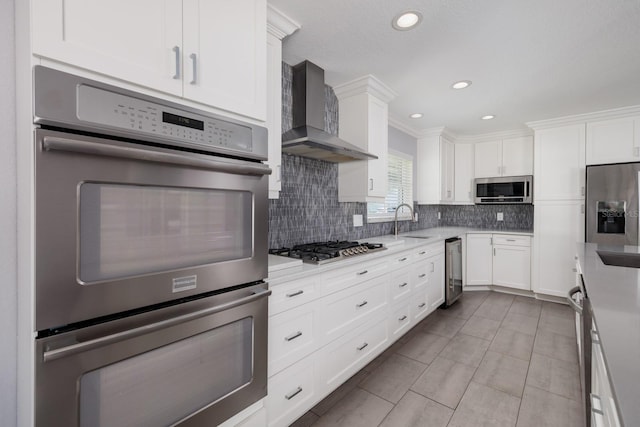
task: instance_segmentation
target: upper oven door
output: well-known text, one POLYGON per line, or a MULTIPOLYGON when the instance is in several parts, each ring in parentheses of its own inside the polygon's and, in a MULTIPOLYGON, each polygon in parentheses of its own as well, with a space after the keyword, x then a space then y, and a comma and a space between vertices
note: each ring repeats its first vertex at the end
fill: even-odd
POLYGON ((267 167, 257 163, 171 150, 47 130, 36 130, 36 329, 42 330, 263 279, 267 276, 267 234, 268 230, 267 167))

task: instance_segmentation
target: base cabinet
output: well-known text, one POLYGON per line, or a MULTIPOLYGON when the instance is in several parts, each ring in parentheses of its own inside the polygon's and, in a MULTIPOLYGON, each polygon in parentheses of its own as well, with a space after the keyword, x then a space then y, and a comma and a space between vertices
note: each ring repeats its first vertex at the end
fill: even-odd
POLYGON ((268 415, 268 426, 286 426, 290 424, 315 403, 319 399, 318 387, 319 383, 315 356, 310 356, 289 367, 270 379, 268 383, 268 394, 266 407, 268 415))
POLYGON ((492 238, 491 234, 467 234, 466 278, 466 286, 491 285, 493 272, 492 238))
POLYGON ((617 407, 611 386, 600 340, 597 331, 595 323, 594 322, 591 330, 592 338, 592 350, 591 361, 592 365, 591 380, 591 396, 590 396, 592 408, 591 415, 591 427, 621 427, 617 407))
POLYGON ((467 255, 466 259, 467 279, 466 286, 495 285, 525 290, 531 290, 531 240, 530 236, 499 234, 467 234, 467 255))

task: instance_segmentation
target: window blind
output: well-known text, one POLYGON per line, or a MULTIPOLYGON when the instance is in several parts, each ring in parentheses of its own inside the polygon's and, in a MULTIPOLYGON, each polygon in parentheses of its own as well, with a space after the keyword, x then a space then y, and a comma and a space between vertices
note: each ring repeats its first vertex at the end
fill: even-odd
MULTIPOLYGON (((394 219, 396 207, 402 203, 406 203, 413 207, 413 160, 411 156, 390 152, 388 155, 388 192, 383 203, 368 203, 368 220, 394 219)), ((403 206, 398 214, 398 218, 406 219, 410 219, 410 210, 403 206)))

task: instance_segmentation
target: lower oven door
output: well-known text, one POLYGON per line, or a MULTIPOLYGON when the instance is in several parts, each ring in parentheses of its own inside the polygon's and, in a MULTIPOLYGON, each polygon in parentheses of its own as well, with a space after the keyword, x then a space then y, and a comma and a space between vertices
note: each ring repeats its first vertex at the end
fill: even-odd
POLYGON ((264 283, 152 311, 43 338, 36 339, 36 426, 84 426, 88 427, 109 426, 212 426, 217 425, 266 395, 267 385, 267 297, 271 292, 264 283))

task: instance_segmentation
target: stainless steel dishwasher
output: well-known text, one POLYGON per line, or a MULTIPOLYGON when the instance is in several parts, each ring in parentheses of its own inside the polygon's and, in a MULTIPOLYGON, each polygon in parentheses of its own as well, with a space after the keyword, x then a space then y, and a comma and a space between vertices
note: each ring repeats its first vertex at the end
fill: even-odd
POLYGON ((445 249, 446 257, 445 266, 446 270, 445 289, 445 301, 444 306, 447 307, 453 304, 461 296, 463 291, 462 274, 462 240, 458 237, 445 240, 445 249))

